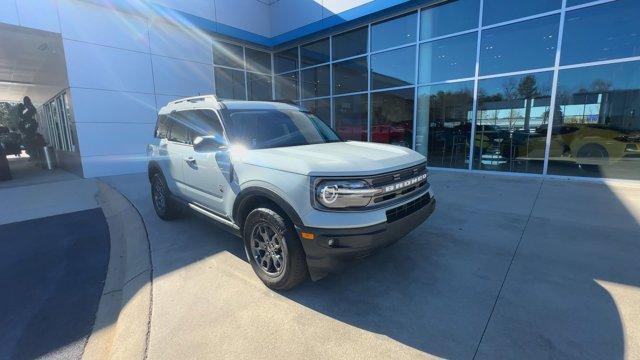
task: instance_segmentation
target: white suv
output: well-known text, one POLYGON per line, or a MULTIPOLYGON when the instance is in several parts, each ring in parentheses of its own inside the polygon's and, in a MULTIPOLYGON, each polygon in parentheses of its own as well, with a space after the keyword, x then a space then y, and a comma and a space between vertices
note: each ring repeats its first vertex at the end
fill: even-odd
POLYGON ((166 221, 175 217, 186 207, 212 218, 243 238, 248 259, 259 278, 271 289, 288 289, 303 281, 308 273, 314 281, 340 269, 348 259, 365 256, 396 241, 421 224, 435 209, 435 200, 428 181, 425 157, 405 147, 365 142, 344 141, 328 126, 308 111, 288 104, 272 102, 220 101, 210 95, 183 99, 171 102, 160 110, 155 133, 156 140, 148 148, 148 171, 154 208, 159 217, 166 221))

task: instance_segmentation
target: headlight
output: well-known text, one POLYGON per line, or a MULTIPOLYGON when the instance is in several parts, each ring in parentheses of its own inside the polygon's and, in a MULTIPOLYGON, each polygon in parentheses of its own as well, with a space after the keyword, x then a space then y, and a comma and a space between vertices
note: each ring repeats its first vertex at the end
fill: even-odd
POLYGON ((381 189, 374 189, 370 188, 367 182, 360 180, 325 180, 317 184, 315 191, 315 197, 318 203, 328 208, 333 208, 337 209, 342 208, 361 207, 367 206, 371 201, 372 197, 381 192, 381 189))

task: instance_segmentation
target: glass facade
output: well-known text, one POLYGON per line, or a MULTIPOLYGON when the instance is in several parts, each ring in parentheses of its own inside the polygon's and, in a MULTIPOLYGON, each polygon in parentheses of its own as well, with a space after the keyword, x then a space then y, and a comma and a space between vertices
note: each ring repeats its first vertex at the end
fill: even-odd
POLYGON ((640 11, 640 2, 636 0, 591 1, 587 0, 542 0, 523 2, 507 0, 453 0, 412 10, 348 30, 288 47, 269 54, 244 47, 245 70, 233 59, 243 53, 233 46, 225 48, 231 56, 216 57, 216 82, 221 77, 219 93, 241 99, 244 87, 233 83, 246 77, 246 98, 267 100, 269 87, 273 88, 273 98, 298 103, 332 126, 345 140, 374 141, 410 147, 427 156, 429 166, 475 170, 549 175, 618 178, 640 180, 640 42, 636 21, 640 11))
POLYGON ((221 99, 250 100, 271 100, 273 96, 272 81, 272 53, 240 45, 214 39, 212 47, 214 67, 214 86, 216 95, 221 99))

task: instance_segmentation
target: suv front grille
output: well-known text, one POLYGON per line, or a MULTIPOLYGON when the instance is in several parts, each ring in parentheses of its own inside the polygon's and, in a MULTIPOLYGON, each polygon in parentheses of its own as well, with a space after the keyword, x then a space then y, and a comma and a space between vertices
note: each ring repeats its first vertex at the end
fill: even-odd
POLYGON ((403 218, 419 210, 425 206, 430 202, 431 198, 429 192, 419 198, 397 207, 386 211, 387 223, 391 223, 398 220, 403 218))

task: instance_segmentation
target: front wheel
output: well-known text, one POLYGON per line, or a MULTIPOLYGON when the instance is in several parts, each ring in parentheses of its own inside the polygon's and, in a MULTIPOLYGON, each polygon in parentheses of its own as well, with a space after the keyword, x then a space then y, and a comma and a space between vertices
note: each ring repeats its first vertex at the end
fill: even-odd
POLYGON ((246 219, 243 230, 243 235, 247 257, 254 271, 267 287, 276 290, 284 290, 289 289, 304 281, 308 273, 305 256, 301 243, 291 222, 270 208, 262 207, 250 212, 246 219))

